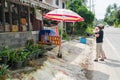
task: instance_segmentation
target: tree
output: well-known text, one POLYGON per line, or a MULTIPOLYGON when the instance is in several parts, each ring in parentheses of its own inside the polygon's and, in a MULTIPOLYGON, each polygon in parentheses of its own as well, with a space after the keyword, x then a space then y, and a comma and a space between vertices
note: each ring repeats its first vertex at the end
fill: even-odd
POLYGON ((119 7, 115 4, 111 5, 109 5, 106 11, 106 15, 105 16, 104 21, 108 23, 106 24, 113 25, 116 27, 120 26, 120 11, 119 7))
POLYGON ((116 13, 115 17, 116 17, 115 25, 119 27, 120 27, 120 11, 119 9, 116 13))
POLYGON ((116 17, 120 23, 120 10, 118 10, 116 14, 116 17))
POLYGON ((117 4, 115 2, 113 5, 113 8, 116 12, 117 8, 117 4))
POLYGON ((88 26, 93 24, 94 18, 94 14, 90 11, 89 11, 84 3, 87 1, 85 0, 72 0, 68 2, 67 7, 67 8, 72 10, 73 11, 77 13, 85 19, 85 21, 84 22, 76 23, 75 24, 75 32, 79 34, 80 33, 84 33, 86 29, 88 26))

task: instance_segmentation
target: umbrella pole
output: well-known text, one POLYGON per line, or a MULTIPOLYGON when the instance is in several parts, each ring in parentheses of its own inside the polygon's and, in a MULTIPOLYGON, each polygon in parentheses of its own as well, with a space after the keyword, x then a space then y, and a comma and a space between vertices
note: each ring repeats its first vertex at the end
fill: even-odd
POLYGON ((62 43, 62 39, 63 29, 63 21, 61 21, 61 41, 60 39, 61 43, 59 47, 59 50, 57 56, 58 58, 62 58, 62 51, 61 47, 62 43))

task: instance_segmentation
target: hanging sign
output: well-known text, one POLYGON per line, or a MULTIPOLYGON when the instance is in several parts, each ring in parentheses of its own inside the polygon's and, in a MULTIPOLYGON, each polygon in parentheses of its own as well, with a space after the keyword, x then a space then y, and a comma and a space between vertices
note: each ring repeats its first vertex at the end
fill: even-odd
POLYGON ((42 11, 38 9, 35 10, 36 14, 36 19, 41 20, 42 20, 42 11))

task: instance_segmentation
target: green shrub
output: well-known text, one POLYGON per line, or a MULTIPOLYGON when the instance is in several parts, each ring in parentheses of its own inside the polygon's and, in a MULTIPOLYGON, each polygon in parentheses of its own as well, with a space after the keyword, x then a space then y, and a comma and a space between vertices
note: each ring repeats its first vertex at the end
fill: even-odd
POLYGON ((0 66, 0 77, 7 74, 7 70, 8 66, 4 64, 0 66))
POLYGON ((94 27, 87 27, 86 32, 86 33, 93 34, 94 27))
POLYGON ((27 39, 25 46, 29 46, 34 44, 34 40, 33 39, 29 39, 28 41, 27 39))

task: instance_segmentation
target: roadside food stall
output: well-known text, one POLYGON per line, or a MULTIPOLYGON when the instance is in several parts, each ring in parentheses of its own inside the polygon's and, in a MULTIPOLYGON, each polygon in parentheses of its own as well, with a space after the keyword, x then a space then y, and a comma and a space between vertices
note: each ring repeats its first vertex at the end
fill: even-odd
POLYGON ((62 58, 62 54, 61 50, 62 52, 61 45, 62 40, 63 28, 63 22, 80 22, 84 21, 84 18, 79 15, 76 13, 70 10, 66 9, 56 9, 54 10, 49 12, 45 14, 44 18, 45 16, 45 18, 57 21, 61 21, 62 26, 61 27, 61 34, 60 39, 61 43, 60 41, 60 46, 59 51, 57 56, 60 58, 62 58))
POLYGON ((61 39, 59 35, 58 28, 59 27, 55 26, 53 27, 44 27, 44 29, 39 31, 39 43, 42 45, 55 45, 60 46, 61 44, 61 39))

